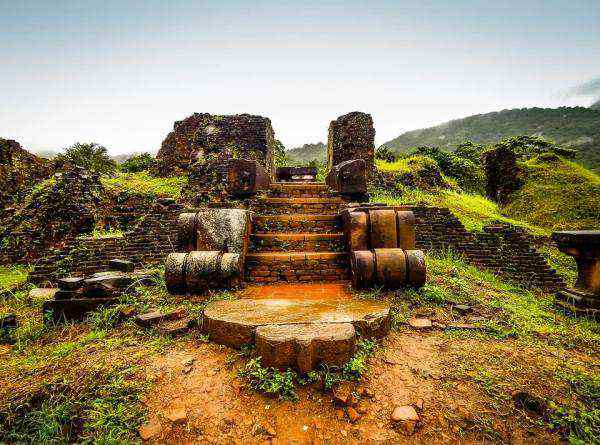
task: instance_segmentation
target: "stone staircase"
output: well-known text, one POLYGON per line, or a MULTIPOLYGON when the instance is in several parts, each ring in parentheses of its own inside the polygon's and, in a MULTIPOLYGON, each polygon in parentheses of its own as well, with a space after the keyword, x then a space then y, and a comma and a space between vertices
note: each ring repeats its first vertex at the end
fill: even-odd
POLYGON ((253 208, 256 215, 253 220, 249 252, 246 258, 245 282, 257 284, 338 281, 350 279, 349 256, 345 249, 345 242, 340 219, 337 212, 347 202, 330 191, 326 184, 313 182, 281 182, 272 185, 268 195, 258 199, 253 208))

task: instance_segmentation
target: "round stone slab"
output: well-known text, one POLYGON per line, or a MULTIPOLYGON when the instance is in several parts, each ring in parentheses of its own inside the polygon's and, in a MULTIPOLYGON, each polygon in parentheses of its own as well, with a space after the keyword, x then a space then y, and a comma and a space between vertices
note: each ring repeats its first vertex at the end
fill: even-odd
POLYGON ((268 325, 350 323, 363 337, 383 337, 390 331, 390 308, 386 303, 368 300, 305 300, 263 299, 257 300, 245 299, 216 301, 207 305, 203 317, 203 328, 212 340, 217 343, 233 347, 240 347, 245 344, 254 344, 254 334, 257 327, 268 325))
POLYGON ((307 324, 266 325, 257 327, 255 333, 256 354, 262 357, 262 365, 281 369, 293 368, 302 373, 306 373, 316 368, 319 364, 323 363, 329 366, 341 366, 351 359, 354 352, 355 340, 355 329, 351 323, 315 323, 307 324))

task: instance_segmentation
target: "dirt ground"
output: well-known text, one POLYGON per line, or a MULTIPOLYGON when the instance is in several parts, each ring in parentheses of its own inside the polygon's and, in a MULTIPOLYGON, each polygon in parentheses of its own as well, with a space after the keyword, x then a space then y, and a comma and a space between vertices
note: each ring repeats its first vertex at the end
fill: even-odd
POLYGON ((383 340, 376 354, 368 360, 370 367, 365 381, 357 384, 360 393, 365 394, 355 406, 361 417, 354 423, 350 421, 343 408, 336 406, 331 395, 316 387, 300 388, 298 402, 281 401, 250 391, 235 373, 245 360, 233 351, 210 343, 186 342, 158 357, 147 366, 147 378, 155 384, 144 402, 149 410, 149 422, 145 427, 152 431, 151 443, 270 443, 274 444, 383 443, 557 443, 557 439, 523 419, 521 414, 508 407, 503 412, 491 410, 489 398, 473 383, 460 378, 455 372, 453 350, 471 346, 468 340, 453 340, 436 331, 417 332, 408 329, 393 333, 383 340), (411 436, 391 420, 391 413, 396 405, 416 405, 420 420, 411 436))

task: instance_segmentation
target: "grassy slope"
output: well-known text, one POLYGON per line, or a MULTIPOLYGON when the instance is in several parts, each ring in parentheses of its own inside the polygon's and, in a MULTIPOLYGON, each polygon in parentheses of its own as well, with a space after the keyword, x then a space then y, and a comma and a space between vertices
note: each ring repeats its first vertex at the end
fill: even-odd
POLYGON ((600 176, 575 163, 563 160, 547 161, 535 158, 523 164, 526 170, 526 179, 524 187, 515 194, 511 203, 502 210, 513 218, 523 220, 535 225, 546 227, 553 230, 562 229, 596 229, 600 227, 600 176))
POLYGON ((180 197, 181 191, 187 180, 185 176, 161 178, 152 176, 146 172, 141 172, 137 173, 118 173, 111 177, 102 177, 102 184, 108 189, 120 191, 126 191, 135 194, 147 194, 162 197, 171 197, 177 199, 180 197))
POLYGON ((466 140, 487 144, 496 142, 506 137, 522 135, 540 135, 567 146, 571 145, 580 151, 583 164, 595 170, 600 169, 600 111, 581 107, 553 109, 538 108, 506 110, 490 113, 477 115, 455 120, 433 127, 407 132, 383 144, 395 152, 406 152, 415 147, 422 145, 429 145, 450 148, 466 140))
MULTIPOLYGON (((424 204, 447 207, 458 217, 469 230, 481 230, 484 225, 495 220, 508 222, 527 229, 533 234, 548 235, 554 230, 596 228, 600 227, 600 176, 575 163, 563 160, 545 161, 535 158, 523 164, 526 174, 524 187, 515 195, 511 204, 502 208, 493 202, 480 195, 447 190, 426 192, 418 189, 404 188, 399 196, 392 196, 376 192, 372 197, 373 201, 386 202, 392 204, 424 204)), ((378 162, 378 169, 403 172, 409 168, 403 160, 392 163, 378 162)))

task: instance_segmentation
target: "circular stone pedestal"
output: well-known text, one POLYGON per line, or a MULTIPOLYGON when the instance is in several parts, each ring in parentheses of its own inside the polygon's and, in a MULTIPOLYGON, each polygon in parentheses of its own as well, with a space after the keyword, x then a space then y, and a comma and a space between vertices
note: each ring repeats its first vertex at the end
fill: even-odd
POLYGON ((256 344, 258 355, 262 356, 264 365, 282 368, 293 367, 303 372, 307 372, 321 363, 332 365, 339 365, 350 359, 353 353, 356 334, 369 338, 386 336, 390 329, 390 308, 386 303, 366 300, 329 300, 240 299, 213 302, 207 305, 203 317, 203 329, 214 342, 236 348, 249 344, 256 344))

